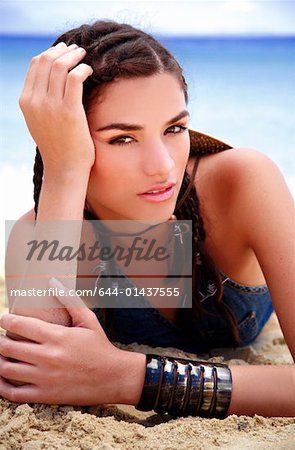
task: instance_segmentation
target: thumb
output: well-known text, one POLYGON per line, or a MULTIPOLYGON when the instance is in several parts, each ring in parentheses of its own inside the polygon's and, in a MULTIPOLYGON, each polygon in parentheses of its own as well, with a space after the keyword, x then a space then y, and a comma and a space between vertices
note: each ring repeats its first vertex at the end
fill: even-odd
POLYGON ((55 289, 54 295, 67 310, 71 317, 72 321, 72 326, 86 328, 91 329, 94 331, 103 331, 103 330, 96 316, 87 306, 81 298, 74 293, 72 289, 69 289, 65 286, 56 278, 53 277, 49 279, 49 287, 55 289))

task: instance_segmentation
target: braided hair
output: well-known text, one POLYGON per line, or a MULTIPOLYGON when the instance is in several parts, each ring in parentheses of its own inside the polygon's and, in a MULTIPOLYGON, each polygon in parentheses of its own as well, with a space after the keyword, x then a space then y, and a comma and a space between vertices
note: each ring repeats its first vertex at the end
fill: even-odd
MULTIPOLYGON (((97 21, 92 24, 86 24, 62 34, 52 45, 64 42, 68 45, 75 43, 86 50, 86 55, 82 62, 90 65, 93 70, 92 75, 85 80, 83 87, 83 103, 86 113, 91 100, 101 88, 119 78, 130 78, 145 77, 161 73, 170 73, 178 80, 183 90, 186 103, 188 102, 187 86, 182 69, 171 53, 159 42, 150 35, 127 24, 122 24, 112 21, 97 21)), ((216 293, 214 299, 217 309, 227 322, 232 336, 233 344, 239 344, 239 337, 235 319, 231 312, 222 301, 223 292, 221 278, 212 260, 206 252, 204 246, 206 235, 202 218, 200 214, 199 200, 194 183, 195 175, 200 155, 220 152, 231 147, 221 142, 214 146, 203 135, 191 134, 190 156, 197 156, 191 176, 185 173, 178 197, 175 212, 180 220, 192 220, 193 234, 192 263, 193 271, 192 275, 193 281, 192 291, 193 295, 193 312, 199 314, 202 310, 200 301, 199 286, 199 268, 200 260, 216 286, 216 293)), ((34 167, 34 207, 36 218, 43 176, 43 164, 41 155, 37 146, 34 167)), ((180 308, 177 318, 179 324, 185 326, 187 310, 180 308)), ((85 209, 84 218, 90 220, 98 219, 90 211, 85 209)), ((113 310, 107 309, 108 324, 112 322, 113 310)))

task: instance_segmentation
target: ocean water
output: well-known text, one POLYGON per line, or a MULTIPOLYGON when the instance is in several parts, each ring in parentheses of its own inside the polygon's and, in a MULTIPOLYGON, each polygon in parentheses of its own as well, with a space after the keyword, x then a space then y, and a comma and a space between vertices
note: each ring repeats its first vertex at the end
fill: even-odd
MULTIPOLYGON (((191 115, 191 124, 193 128, 215 136, 237 147, 253 147, 269 155, 279 164, 285 175, 290 176, 294 175, 295 121, 295 39, 289 38, 166 38, 159 38, 177 58, 182 66, 189 86, 189 108, 191 115)), ((0 93, 2 105, 0 115, 1 139, 1 162, 17 165, 31 163, 34 153, 34 144, 26 128, 24 120, 18 106, 18 100, 30 60, 35 55, 49 47, 55 38, 49 37, 0 37, 1 53, 0 93)))
MULTIPOLYGON (((271 157, 280 168, 293 194, 295 194, 295 38, 189 38, 157 37, 175 55, 182 66, 189 88, 189 106, 192 128, 212 135, 236 147, 249 147, 254 148, 271 157)), ((0 213, 0 221, 16 218, 32 207, 32 168, 35 151, 35 145, 27 130, 23 117, 17 105, 29 63, 32 57, 48 48, 54 42, 54 37, 32 37, 2 36, 0 40, 0 92, 1 98, 0 121, 1 136, 0 147, 0 191, 5 194, 4 204, 0 213)))

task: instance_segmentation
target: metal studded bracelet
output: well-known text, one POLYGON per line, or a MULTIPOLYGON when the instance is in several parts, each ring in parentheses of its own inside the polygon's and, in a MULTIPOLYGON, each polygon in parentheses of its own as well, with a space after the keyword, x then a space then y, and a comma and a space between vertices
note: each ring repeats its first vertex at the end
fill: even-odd
POLYGON ((146 357, 146 375, 140 401, 136 407, 139 410, 146 411, 153 410, 160 414, 168 413, 175 416, 199 416, 224 419, 227 414, 231 400, 232 384, 232 380, 230 368, 226 365, 199 361, 193 361, 180 358, 163 357, 156 355, 148 354, 146 357))

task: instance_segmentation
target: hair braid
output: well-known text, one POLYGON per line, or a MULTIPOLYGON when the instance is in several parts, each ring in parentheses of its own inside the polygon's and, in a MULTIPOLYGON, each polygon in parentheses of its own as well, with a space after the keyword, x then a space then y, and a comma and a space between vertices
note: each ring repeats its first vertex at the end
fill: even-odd
MULTIPOLYGON (((205 273, 210 273, 211 279, 215 285, 216 291, 214 298, 216 308, 225 319, 229 325, 229 327, 234 344, 238 345, 240 341, 236 319, 229 307, 222 301, 223 291, 222 281, 219 273, 215 266, 214 262, 205 249, 204 243, 206 238, 206 234, 202 217, 200 213, 200 205, 198 196, 195 185, 195 177, 200 158, 200 155, 196 155, 195 162, 190 178, 186 172, 179 194, 179 200, 175 210, 179 219, 186 220, 192 220, 193 235, 192 250, 193 259, 192 274, 192 287, 193 299, 192 297, 193 311, 199 315, 204 311, 201 305, 199 292, 200 280, 200 269, 203 265, 205 273)), ((181 309, 178 313, 177 319, 180 325, 185 324, 187 317, 187 313, 185 309, 181 309)), ((205 154, 215 153, 222 150, 208 148, 205 154)))
POLYGON ((37 215, 39 200, 40 193, 42 185, 43 175, 43 161, 39 150, 37 146, 36 148, 36 152, 34 166, 34 173, 33 177, 34 189, 34 199, 35 205, 34 203, 35 218, 36 220, 37 215))

